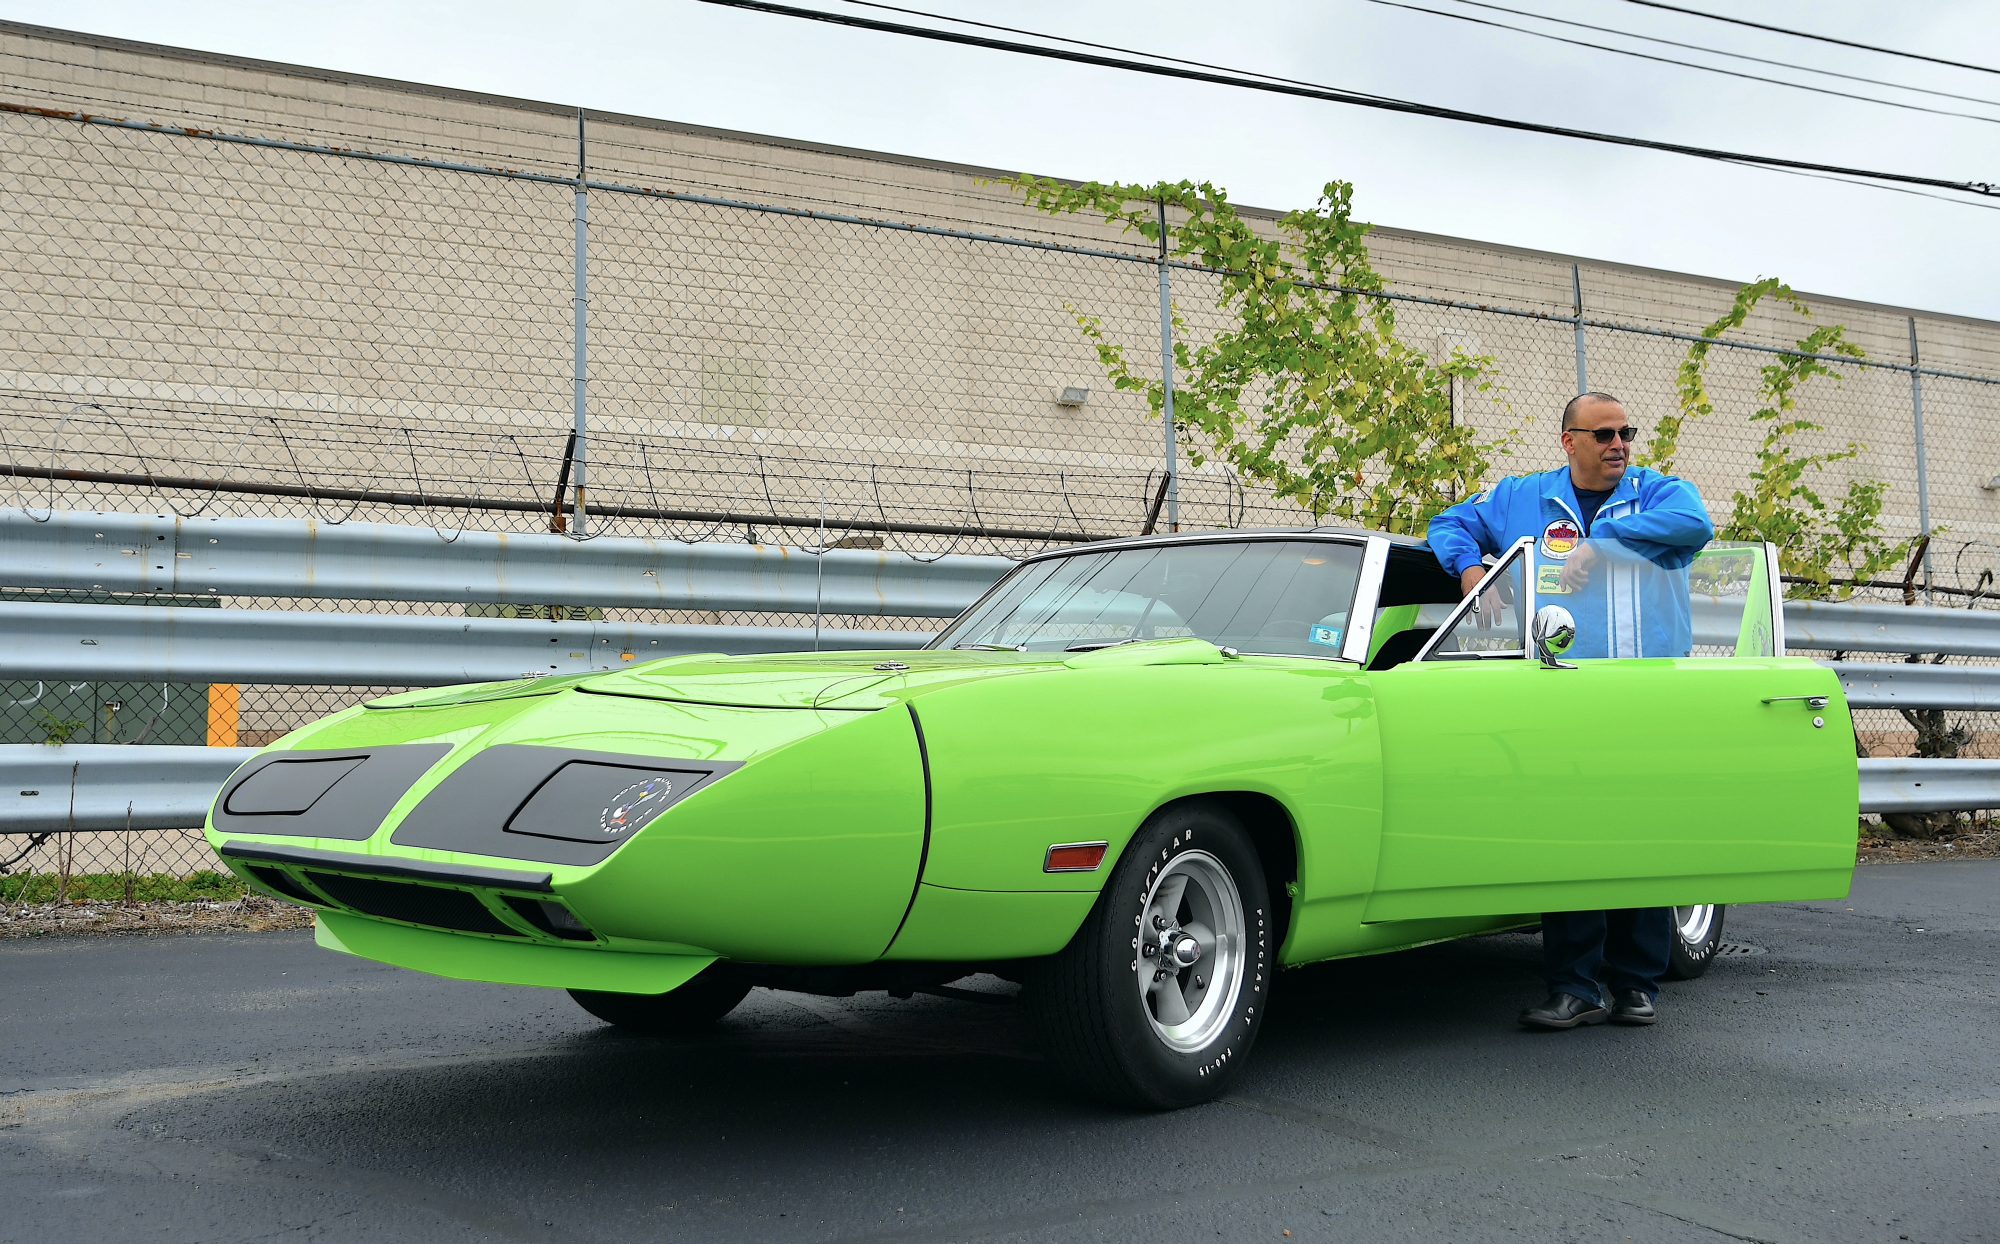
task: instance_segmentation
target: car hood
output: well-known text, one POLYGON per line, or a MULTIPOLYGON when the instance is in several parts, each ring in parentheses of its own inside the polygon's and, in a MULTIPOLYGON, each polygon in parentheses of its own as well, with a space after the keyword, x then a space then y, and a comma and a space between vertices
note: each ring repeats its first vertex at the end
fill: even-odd
POLYGON ((1025 652, 977 650, 903 650, 750 656, 696 656, 670 659, 625 671, 608 673, 577 683, 577 690, 690 703, 751 707, 869 710, 886 707, 922 694, 969 681, 1115 666, 1218 664, 1230 659, 1215 645, 1195 638, 1172 638, 1078 652, 1025 652))
POLYGON ((1063 667, 1060 653, 890 651, 748 656, 690 656, 649 663, 645 666, 603 674, 575 684, 579 691, 670 701, 740 707, 872 710, 889 706, 924 690, 971 680, 1042 673, 1063 667))
POLYGON ((1197 638, 1173 638, 1074 652, 889 650, 732 656, 701 654, 668 658, 623 670, 405 692, 369 702, 369 709, 429 708, 547 696, 566 690, 683 703, 746 708, 872 710, 883 708, 926 692, 975 680, 1051 673, 1058 670, 1147 665, 1219 664, 1229 659, 1220 648, 1197 638))

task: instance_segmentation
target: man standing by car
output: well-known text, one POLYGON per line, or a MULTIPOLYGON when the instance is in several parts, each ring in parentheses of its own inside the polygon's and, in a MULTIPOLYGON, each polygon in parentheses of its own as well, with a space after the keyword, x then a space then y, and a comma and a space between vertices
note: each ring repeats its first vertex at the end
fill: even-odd
MULTIPOLYGON (((1541 573, 1536 592, 1564 594, 1577 608, 1577 641, 1567 655, 1578 657, 1687 656, 1692 634, 1685 569, 1716 532, 1693 484, 1629 462, 1635 431, 1618 399, 1593 391, 1572 399, 1563 409, 1561 441, 1568 463, 1552 471, 1509 478, 1434 517, 1426 541, 1445 570, 1458 578, 1463 595, 1473 594, 1486 572, 1483 557, 1501 554, 1518 539, 1535 537, 1541 573)), ((1655 1023, 1659 983, 1669 964, 1674 932, 1670 908, 1547 914, 1543 918, 1544 974, 1550 997, 1520 1014, 1524 1026, 1556 1030, 1603 1022, 1639 1025, 1655 1023)))

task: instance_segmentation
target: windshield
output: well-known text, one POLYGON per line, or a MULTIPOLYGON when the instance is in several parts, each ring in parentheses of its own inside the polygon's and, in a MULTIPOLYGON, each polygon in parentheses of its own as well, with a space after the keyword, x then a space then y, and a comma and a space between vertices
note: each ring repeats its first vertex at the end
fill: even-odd
POLYGON ((1698 551, 1645 542, 1578 538, 1574 525, 1559 522, 1503 559, 1424 654, 1430 660, 1530 655, 1528 620, 1552 606, 1567 614, 1573 642, 1556 654, 1566 661, 1669 657, 1768 657, 1783 653, 1781 603, 1771 590, 1776 566, 1764 544, 1712 543, 1698 551))
POLYGON ((1025 651, 1082 651, 1125 643, 1192 636, 1246 653, 1339 658, 1363 558, 1361 544, 1304 540, 1241 540, 1143 546, 1045 558, 1022 566, 930 645, 935 648, 986 648, 1025 651))

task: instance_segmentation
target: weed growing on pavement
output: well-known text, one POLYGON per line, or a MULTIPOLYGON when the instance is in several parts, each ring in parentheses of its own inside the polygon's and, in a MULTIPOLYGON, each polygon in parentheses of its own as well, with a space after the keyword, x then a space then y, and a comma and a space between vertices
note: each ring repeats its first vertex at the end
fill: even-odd
MULTIPOLYGON (((70 874, 63 899, 71 903, 170 902, 201 902, 232 901, 242 898, 247 890, 242 882, 229 873, 203 872, 184 876, 161 874, 142 875, 119 873, 70 874)), ((55 874, 34 873, 0 876, 0 902, 27 905, 56 902, 61 879, 55 874)))

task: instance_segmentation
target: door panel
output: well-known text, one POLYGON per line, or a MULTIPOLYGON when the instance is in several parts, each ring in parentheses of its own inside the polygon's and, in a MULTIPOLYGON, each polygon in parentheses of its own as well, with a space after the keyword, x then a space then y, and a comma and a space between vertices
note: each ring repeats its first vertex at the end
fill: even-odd
POLYGON ((1371 673, 1381 720, 1385 783, 1381 859, 1365 918, 1371 921, 1641 906, 1823 899, 1845 895, 1855 859, 1859 791, 1851 724, 1835 675, 1805 659, 1588 660, 1560 670, 1526 660, 1423 663, 1371 673), (1783 696, 1827 696, 1830 705, 1816 712, 1800 699, 1764 703, 1783 696))

